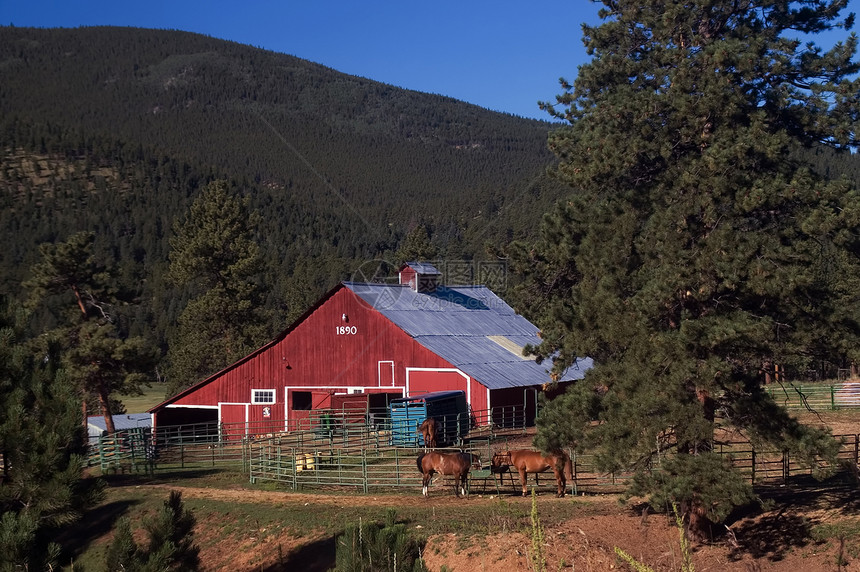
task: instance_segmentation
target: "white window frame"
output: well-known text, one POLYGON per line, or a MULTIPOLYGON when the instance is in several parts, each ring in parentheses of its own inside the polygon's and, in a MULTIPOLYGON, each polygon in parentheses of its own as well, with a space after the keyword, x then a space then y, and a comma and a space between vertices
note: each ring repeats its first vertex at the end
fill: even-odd
POLYGON ((265 388, 255 389, 251 388, 251 404, 258 405, 267 405, 276 403, 276 396, 277 390, 270 388, 265 388), (263 400, 259 398, 263 396, 257 393, 268 392, 271 396, 271 400, 263 400))

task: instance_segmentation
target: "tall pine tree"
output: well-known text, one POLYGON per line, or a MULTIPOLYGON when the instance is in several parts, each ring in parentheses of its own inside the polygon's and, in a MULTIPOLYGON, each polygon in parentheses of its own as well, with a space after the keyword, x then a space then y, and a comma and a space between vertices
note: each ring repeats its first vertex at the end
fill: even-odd
POLYGON ((560 373, 578 356, 593 356, 596 364, 583 381, 548 406, 540 416, 537 444, 545 449, 573 446, 594 451, 603 471, 636 470, 632 494, 650 494, 655 502, 678 502, 694 535, 706 535, 709 521, 720 521, 731 507, 750 499, 750 486, 712 450, 717 420, 745 434, 756 443, 767 442, 811 465, 820 457, 833 457, 836 443, 827 434, 801 426, 768 398, 762 385, 777 366, 799 373, 816 363, 842 363, 857 356, 860 321, 856 299, 860 284, 860 194, 846 179, 828 180, 796 158, 800 149, 824 145, 840 151, 857 145, 858 91, 855 35, 825 51, 796 37, 852 27, 853 17, 838 19, 846 0, 712 0, 676 1, 605 0, 600 26, 584 27, 584 42, 593 58, 547 110, 570 123, 550 134, 550 146, 560 159, 557 175, 573 188, 573 195, 545 218, 539 243, 513 245, 515 265, 525 276, 520 302, 542 328, 543 343, 534 350, 560 373))
POLYGON ((438 255, 438 249, 432 244, 429 232, 425 224, 419 224, 407 233, 395 254, 395 261, 398 266, 404 263, 412 261, 425 262, 433 261, 438 255))
POLYGON ((176 392, 223 368, 258 347, 268 339, 268 314, 263 308, 263 288, 261 282, 265 267, 254 233, 259 217, 259 213, 248 211, 249 199, 232 195, 225 181, 215 181, 204 188, 182 221, 177 220, 171 240, 169 275, 172 281, 187 288, 191 299, 180 315, 176 335, 170 340, 168 380, 169 392, 176 392))
POLYGON ((15 316, 4 307, 0 311, 0 461, 3 471, 0 477, 0 570, 45 570, 57 568, 61 547, 54 542, 57 532, 79 520, 84 510, 100 500, 103 487, 99 481, 85 478, 86 458, 86 433, 80 419, 81 413, 77 388, 60 367, 61 344, 51 336, 41 336, 35 340, 26 340, 22 316, 15 316))
POLYGON ((32 267, 32 276, 24 285, 30 292, 29 306, 49 305, 52 297, 60 297, 58 326, 51 334, 64 342, 64 351, 62 357, 67 376, 78 386, 82 396, 83 425, 86 426, 87 402, 91 399, 97 401, 101 414, 105 417, 106 429, 110 434, 115 431, 112 414, 111 396, 117 394, 136 394, 152 377, 156 356, 152 347, 141 337, 129 337, 118 327, 120 319, 115 285, 109 271, 96 261, 93 249, 95 234, 84 231, 73 234, 65 242, 41 244, 40 249, 42 260, 32 267))

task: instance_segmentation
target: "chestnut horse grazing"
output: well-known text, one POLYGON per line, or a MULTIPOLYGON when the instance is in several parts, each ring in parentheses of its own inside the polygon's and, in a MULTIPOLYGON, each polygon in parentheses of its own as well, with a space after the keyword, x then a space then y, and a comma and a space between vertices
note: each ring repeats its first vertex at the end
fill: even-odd
POLYGON ((433 451, 426 453, 421 453, 417 458, 417 467, 423 476, 422 487, 423 496, 428 497, 428 487, 434 474, 450 475, 455 477, 454 487, 456 496, 466 495, 466 485, 469 472, 473 464, 479 464, 480 460, 477 454, 461 452, 445 453, 433 451))
POLYGON ((426 418, 418 427, 417 432, 422 434, 424 441, 425 451, 437 447, 437 435, 441 429, 441 424, 434 418, 426 418))
POLYGON ((564 451, 544 455, 541 451, 525 450, 514 450, 510 451, 495 452, 491 465, 491 470, 496 473, 502 473, 512 467, 518 470, 522 487, 522 495, 527 496, 527 473, 540 473, 552 469, 557 482, 557 496, 562 498, 565 494, 566 484, 568 475, 572 478, 572 464, 569 456, 564 451))

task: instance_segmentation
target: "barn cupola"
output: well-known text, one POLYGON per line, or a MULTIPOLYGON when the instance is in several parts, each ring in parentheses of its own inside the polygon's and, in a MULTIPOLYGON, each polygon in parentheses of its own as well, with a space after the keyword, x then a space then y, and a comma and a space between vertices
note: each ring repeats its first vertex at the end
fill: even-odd
POLYGON ((432 264, 417 262, 407 262, 400 268, 399 275, 399 283, 402 285, 408 285, 414 292, 435 292, 442 274, 432 264))

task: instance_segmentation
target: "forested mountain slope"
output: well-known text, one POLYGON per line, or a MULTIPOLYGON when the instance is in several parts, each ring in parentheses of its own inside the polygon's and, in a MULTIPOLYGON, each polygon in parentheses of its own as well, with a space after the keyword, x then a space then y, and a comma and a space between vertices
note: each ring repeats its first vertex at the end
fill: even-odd
MULTIPOLYGON (((118 284, 142 303, 129 309, 129 332, 153 337, 163 348, 190 293, 165 283, 171 229, 200 188, 213 179, 228 179, 236 193, 245 193, 262 216, 257 233, 270 269, 262 279, 274 317, 272 333, 283 328, 337 281, 350 278, 369 260, 391 259, 409 231, 419 224, 427 225, 437 254, 449 260, 486 260, 486 245, 499 249, 514 238, 528 238, 552 203, 569 192, 545 174, 554 159, 545 146, 552 124, 493 112, 449 98, 406 90, 344 74, 298 58, 191 33, 127 28, 36 29, 0 27, 0 266, 1 292, 17 297, 42 242, 57 242, 80 230, 95 230, 98 255, 118 271, 118 284)), ((860 179, 860 164, 855 156, 809 155, 827 173, 860 179)), ((47 313, 39 318, 47 326, 52 319, 47 313)))
POLYGON ((500 114, 442 96, 415 92, 348 75, 293 57, 186 32, 125 28, 33 29, 0 27, 0 197, 2 201, 0 271, 4 291, 15 293, 42 242, 60 240, 79 230, 96 230, 99 252, 119 268, 125 288, 141 288, 143 303, 135 327, 165 335, 183 302, 184 293, 170 290, 162 281, 173 220, 184 212, 196 191, 210 179, 227 178, 238 192, 249 194, 262 217, 258 235, 271 265, 270 303, 281 315, 280 328, 324 291, 370 258, 390 258, 408 231, 419 223, 426 224, 441 255, 468 259, 484 256, 484 243, 499 245, 528 233, 563 190, 544 175, 553 158, 545 148, 549 123, 500 114))

